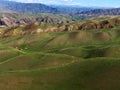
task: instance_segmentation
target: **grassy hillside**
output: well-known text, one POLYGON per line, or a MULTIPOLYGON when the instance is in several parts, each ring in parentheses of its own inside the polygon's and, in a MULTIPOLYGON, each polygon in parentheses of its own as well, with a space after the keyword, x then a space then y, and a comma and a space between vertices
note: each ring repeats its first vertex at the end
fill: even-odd
MULTIPOLYGON (((53 32, 29 34, 29 30, 33 32, 35 28, 31 26, 29 29, 25 26, 23 31, 28 30, 27 34, 21 35, 16 35, 10 36, 12 30, 14 30, 18 33, 16 30, 20 30, 24 28, 21 26, 15 28, 9 29, 2 33, 5 34, 10 31, 9 36, 3 38, 1 33, 0 46, 0 89, 3 90, 119 90, 120 88, 120 74, 119 70, 120 66, 120 34, 119 25, 116 25, 112 28, 104 28, 92 30, 83 30, 79 31, 79 30, 75 31, 53 32)), ((91 19, 94 20, 95 22, 95 19, 91 19)))
POLYGON ((119 66, 120 62, 119 59, 96 58, 97 59, 81 60, 79 62, 70 64, 68 65, 64 65, 60 67, 46 68, 38 70, 26 71, 20 71, 6 72, 2 72, 0 77, 1 83, 0 85, 1 89, 6 90, 34 90, 74 90, 97 90, 95 89, 102 90, 119 90, 119 83, 120 85, 119 76, 119 66))

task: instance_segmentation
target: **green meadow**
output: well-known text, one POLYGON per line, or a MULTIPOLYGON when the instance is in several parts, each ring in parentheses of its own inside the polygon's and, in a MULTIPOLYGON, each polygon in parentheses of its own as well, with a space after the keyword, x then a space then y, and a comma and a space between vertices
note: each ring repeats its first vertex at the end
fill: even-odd
POLYGON ((17 36, 6 38, 1 39, 0 42, 0 90, 120 90, 120 32, 119 28, 110 28, 112 29, 96 30, 90 30, 72 31, 52 33, 30 34, 29 34, 22 36, 17 36))

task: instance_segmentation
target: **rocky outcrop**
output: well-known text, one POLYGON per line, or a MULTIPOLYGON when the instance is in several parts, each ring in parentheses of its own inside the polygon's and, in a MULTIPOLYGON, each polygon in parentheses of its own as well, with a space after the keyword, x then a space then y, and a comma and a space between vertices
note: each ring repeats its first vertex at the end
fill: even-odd
MULTIPOLYGON (((26 24, 20 25, 16 27, 11 28, 7 30, 6 29, 6 33, 5 31, 3 36, 2 34, 3 37, 15 36, 19 35, 34 34, 44 33, 55 32, 71 31, 76 30, 97 30, 104 29, 113 28, 115 26, 120 25, 120 20, 119 18, 115 19, 117 18, 111 18, 113 19, 104 20, 100 20, 94 21, 96 20, 90 20, 89 23, 86 19, 86 21, 78 22, 70 23, 66 23, 62 24, 64 23, 57 24, 57 25, 53 23, 51 22, 54 22, 50 19, 49 18, 47 22, 46 18, 43 23, 42 21, 40 22, 41 21, 37 22, 33 22, 35 23, 30 22, 31 20, 32 19, 26 19, 22 21, 22 23, 26 23, 29 22, 31 23, 32 24, 26 24), (53 24, 49 24, 51 23, 52 23, 53 24)), ((1 19, 2 22, 0 23, 2 24, 6 23, 7 25, 11 25, 11 23, 9 23, 8 18, 4 18, 6 19, 1 19), (3 20, 6 20, 6 22, 3 22, 3 20)), ((16 22, 17 21, 13 19, 13 20, 10 21, 16 22)), ((14 24, 13 22, 12 24, 14 24)))
POLYGON ((16 26, 18 24, 16 22, 18 21, 14 18, 10 17, 1 17, 0 20, 0 25, 12 26, 16 26))
POLYGON ((40 17, 36 18, 36 21, 39 22, 43 22, 47 23, 58 24, 62 23, 63 22, 57 19, 48 17, 42 18, 38 18, 40 17))
MULTIPOLYGON (((0 18, 0 26, 3 25, 10 27, 13 27, 18 26, 24 24, 30 24, 36 22, 42 22, 50 24, 58 24, 65 23, 61 20, 60 20, 53 18, 48 17, 40 18, 42 17, 32 18, 33 17, 24 18, 20 19, 20 20, 15 17, 9 16, 3 16, 1 17, 0 18)), ((67 22, 67 21, 66 20, 66 22, 67 22)))

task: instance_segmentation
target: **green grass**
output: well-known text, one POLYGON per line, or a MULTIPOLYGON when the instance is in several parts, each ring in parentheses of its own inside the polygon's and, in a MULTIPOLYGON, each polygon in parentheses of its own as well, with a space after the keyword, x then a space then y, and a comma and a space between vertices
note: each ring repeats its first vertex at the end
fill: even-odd
POLYGON ((4 62, 5 61, 10 58, 13 58, 22 54, 22 53, 15 49, 11 47, 9 47, 5 45, 0 45, 0 63, 4 62))
POLYGON ((119 59, 105 58, 92 58, 94 59, 83 60, 70 64, 59 67, 48 68, 44 69, 27 71, 25 70, 21 71, 5 72, 0 74, 1 75, 0 79, 2 83, 0 83, 1 89, 5 89, 8 90, 8 86, 9 88, 9 90, 27 90, 25 89, 30 90, 67 90, 102 90, 119 90, 120 86, 119 87, 120 81, 119 71, 120 65, 120 60, 119 59), (10 83, 8 81, 15 81, 10 83), (6 85, 7 82, 7 87, 6 85))
POLYGON ((35 54, 21 55, 17 57, 10 59, 5 62, 1 63, 0 67, 0 71, 10 71, 23 70, 27 70, 38 69, 47 67, 47 68, 55 66, 61 66, 63 65, 72 63, 78 61, 78 58, 71 56, 60 54, 51 54, 47 53, 49 54, 45 53, 37 53, 35 54))
POLYGON ((120 53, 120 31, 116 28, 112 28, 114 29, 100 30, 82 31, 50 33, 35 34, 31 35, 19 36, 7 38, 0 40, 0 89, 3 90, 119 90, 120 88, 120 53))

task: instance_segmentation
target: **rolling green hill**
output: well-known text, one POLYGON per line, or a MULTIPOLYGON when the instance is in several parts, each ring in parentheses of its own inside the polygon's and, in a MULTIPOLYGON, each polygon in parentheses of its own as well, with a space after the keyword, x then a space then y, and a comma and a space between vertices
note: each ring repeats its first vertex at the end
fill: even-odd
MULTIPOLYGON (((112 26, 114 27, 104 27, 95 29, 90 28, 90 29, 71 30, 71 31, 67 30, 59 32, 49 32, 35 33, 31 33, 31 31, 36 31, 36 29, 41 28, 48 29, 46 28, 57 26, 55 25, 47 24, 43 23, 39 27, 39 24, 35 23, 29 25, 21 26, 10 28, 1 27, 0 42, 0 89, 3 90, 119 90, 120 88, 120 69, 119 71, 120 65, 120 37, 119 22, 113 24, 114 19, 108 18, 106 22, 106 18, 100 18, 96 19, 92 19, 92 23, 95 22, 100 21, 102 22, 101 26, 105 26, 107 21, 107 25, 113 23, 112 26), (26 34, 21 35, 18 31, 25 31, 26 29, 26 34), (111 19, 113 21, 110 23, 111 19)), ((87 25, 91 25, 91 20, 87 20, 80 23, 84 24, 83 27, 87 25)), ((73 23, 69 23, 72 25, 78 24, 78 22, 73 23)), ((116 21, 119 21, 118 16, 116 21)))

